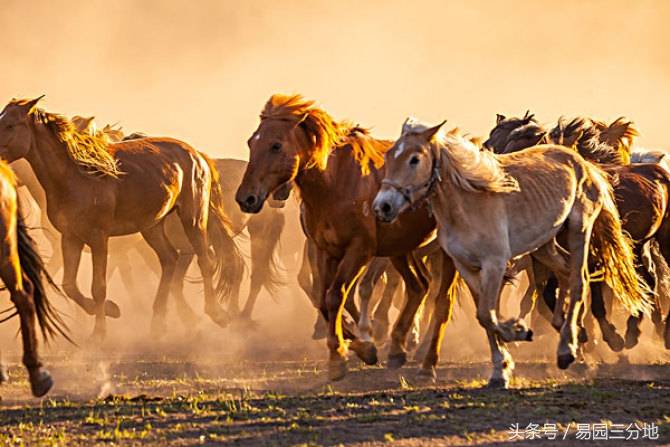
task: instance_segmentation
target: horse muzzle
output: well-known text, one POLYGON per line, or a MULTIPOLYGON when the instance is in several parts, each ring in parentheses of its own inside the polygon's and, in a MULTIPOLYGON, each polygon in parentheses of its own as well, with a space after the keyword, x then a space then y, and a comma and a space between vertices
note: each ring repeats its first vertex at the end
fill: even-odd
POLYGON ((243 212, 255 214, 261 211, 266 198, 266 194, 242 193, 240 190, 236 195, 236 201, 243 212))
POLYGON ((381 189, 373 202, 373 210, 379 221, 386 222, 392 222, 397 218, 401 211, 405 199, 401 194, 394 190, 387 190, 381 189))

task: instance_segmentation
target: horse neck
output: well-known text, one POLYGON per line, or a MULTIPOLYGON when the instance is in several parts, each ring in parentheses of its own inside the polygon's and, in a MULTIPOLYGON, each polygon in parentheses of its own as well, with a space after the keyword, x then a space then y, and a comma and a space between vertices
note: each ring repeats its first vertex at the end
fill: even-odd
POLYGON ((39 182, 49 196, 64 190, 69 180, 76 178, 81 178, 81 174, 75 164, 69 157, 64 143, 60 141, 49 131, 42 126, 44 125, 37 124, 33 129, 33 139, 30 150, 25 157, 28 162, 31 166, 39 182))
POLYGON ((432 207, 438 221, 438 226, 452 227, 466 222, 467 214, 465 210, 465 206, 468 200, 469 193, 465 192, 457 185, 453 181, 450 174, 449 169, 445 162, 445 158, 442 154, 440 148, 441 166, 441 180, 436 186, 436 193, 432 199, 432 207))
POLYGON ((295 183, 299 190, 301 199, 310 209, 314 205, 324 200, 324 196, 332 189, 331 183, 329 180, 328 171, 330 166, 330 162, 326 170, 322 171, 317 167, 301 167, 295 179, 295 183))

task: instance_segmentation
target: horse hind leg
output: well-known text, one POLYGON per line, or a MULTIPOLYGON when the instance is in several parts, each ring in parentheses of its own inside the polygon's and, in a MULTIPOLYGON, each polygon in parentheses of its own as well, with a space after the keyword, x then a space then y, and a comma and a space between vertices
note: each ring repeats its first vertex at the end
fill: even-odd
MULTIPOLYGON (((637 245, 635 248, 635 256, 639 261, 646 260, 639 263, 636 267, 637 274, 641 278, 648 284, 651 290, 655 291, 657 279, 653 265, 645 262, 651 260, 647 247, 637 245)), ((636 315, 630 315, 627 321, 627 330, 625 336, 625 349, 631 349, 637 345, 641 334, 640 325, 644 316, 643 312, 636 315)), ((658 313, 655 296, 652 301, 653 311, 658 313)))
POLYGON ((608 321, 607 314, 603 292, 603 282, 593 282, 590 284, 591 296, 591 311, 599 326, 603 339, 614 352, 619 352, 623 350, 624 346, 624 340, 618 333, 615 326, 608 321))
MULTIPOLYGON (((38 344, 36 330, 36 309, 32 294, 33 286, 29 279, 20 272, 18 255, 16 251, 9 259, 4 261, 0 267, 0 276, 10 292, 11 299, 17 310, 20 320, 20 329, 23 346, 23 363, 28 371, 32 394, 36 397, 44 396, 53 387, 53 381, 50 374, 43 366, 38 355, 38 344)), ((9 253, 16 250, 10 249, 9 253)))
POLYGON ((178 253, 170 243, 165 233, 165 225, 163 220, 162 222, 149 229, 142 232, 143 237, 158 256, 161 268, 161 275, 153 306, 153 314, 151 326, 151 334, 156 338, 162 336, 167 330, 166 318, 167 312, 167 301, 177 262, 178 253))
POLYGON ((194 258, 193 254, 187 251, 178 251, 178 257, 175 266, 174 273, 172 279, 171 292, 174 299, 177 312, 180 319, 185 328, 191 328, 197 323, 198 319, 195 313, 186 300, 184 294, 184 284, 187 271, 194 258))

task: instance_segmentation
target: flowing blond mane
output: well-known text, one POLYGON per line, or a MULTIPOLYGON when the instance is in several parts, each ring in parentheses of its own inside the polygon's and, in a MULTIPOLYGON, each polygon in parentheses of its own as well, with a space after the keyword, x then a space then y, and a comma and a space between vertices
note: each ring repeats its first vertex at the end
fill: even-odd
POLYGON ((369 174, 371 164, 378 169, 384 162, 384 154, 390 145, 390 142, 375 139, 369 135, 368 130, 347 121, 337 122, 324 110, 314 105, 314 101, 306 100, 300 95, 291 95, 275 94, 269 99, 260 115, 261 120, 270 119, 286 120, 301 125, 313 143, 311 149, 307 167, 315 167, 323 171, 327 166, 328 158, 332 150, 350 146, 354 158, 360 166, 363 175, 369 174))
POLYGON ((68 118, 62 115, 47 112, 41 109, 32 109, 31 114, 36 123, 42 124, 54 134, 58 140, 65 144, 68 155, 83 171, 89 174, 98 174, 116 177, 123 173, 119 170, 117 159, 109 152, 108 147, 109 142, 107 138, 99 135, 90 135, 84 132, 80 132, 68 118))
MULTIPOLYGON (((519 187, 517 181, 507 173, 501 166, 496 155, 489 151, 481 150, 471 141, 461 134, 457 128, 449 132, 438 132, 431 143, 436 144, 442 155, 442 174, 448 176, 452 182, 464 191, 473 192, 486 192, 505 193, 518 191, 519 187)), ((410 118, 403 125, 403 134, 418 134, 431 127, 410 118)))

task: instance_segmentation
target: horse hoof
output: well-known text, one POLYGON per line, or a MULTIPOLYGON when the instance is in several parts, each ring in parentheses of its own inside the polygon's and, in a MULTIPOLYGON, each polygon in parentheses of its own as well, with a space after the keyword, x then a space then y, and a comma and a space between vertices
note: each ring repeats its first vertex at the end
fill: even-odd
POLYGON ((417 374, 417 378, 420 382, 425 383, 435 383, 437 380, 437 374, 435 368, 431 366, 432 367, 426 368, 420 368, 417 374))
POLYGON ((583 328, 579 328, 578 337, 578 342, 581 344, 583 344, 587 342, 588 340, 588 335, 586 329, 582 327, 583 328))
POLYGON ((9 381, 9 378, 7 369, 6 365, 2 364, 0 364, 0 384, 5 383, 9 381))
POLYGON ((507 389, 508 387, 508 380, 507 380, 503 378, 491 378, 487 384, 487 388, 492 389, 507 389))
POLYGON ((230 318, 227 312, 219 308, 213 311, 206 311, 206 313, 214 323, 223 328, 227 327, 230 321, 230 318))
POLYGON ((110 300, 106 300, 104 304, 104 311, 106 316, 115 319, 120 318, 121 314, 120 308, 117 304, 110 300))
POLYGON ((341 380, 346 376, 347 372, 347 366, 345 360, 341 359, 342 360, 331 360, 328 365, 328 377, 330 381, 337 381, 341 380))
POLYGON ((377 349, 374 343, 369 341, 357 341, 351 343, 350 347, 365 364, 370 365, 374 365, 378 363, 377 349))
POLYGON ((327 328, 326 324, 321 317, 316 323, 315 323, 313 331, 312 338, 314 340, 322 340, 326 338, 327 336, 327 328))
POLYGON ((569 354, 562 354, 558 355, 557 362, 559 369, 567 369, 575 360, 575 356, 571 353, 567 353, 569 354))
POLYGON ((640 333, 639 331, 628 331, 626 334, 625 342, 624 347, 627 349, 632 349, 638 344, 640 333))
POLYGON ((620 352, 624 349, 625 345, 623 338, 617 334, 613 334, 615 335, 611 335, 605 339, 605 341, 613 352, 620 352))
POLYGON ((401 353, 389 354, 387 364, 388 369, 399 369, 405 364, 407 360, 407 356, 405 352, 399 352, 401 353))
POLYGON ((53 385, 53 380, 49 372, 46 369, 40 368, 35 373, 30 375, 31 390, 33 395, 36 397, 41 397, 47 394, 53 385))
POLYGON ((534 334, 532 329, 528 329, 526 333, 525 341, 530 342, 532 342, 533 338, 533 334, 534 334))

